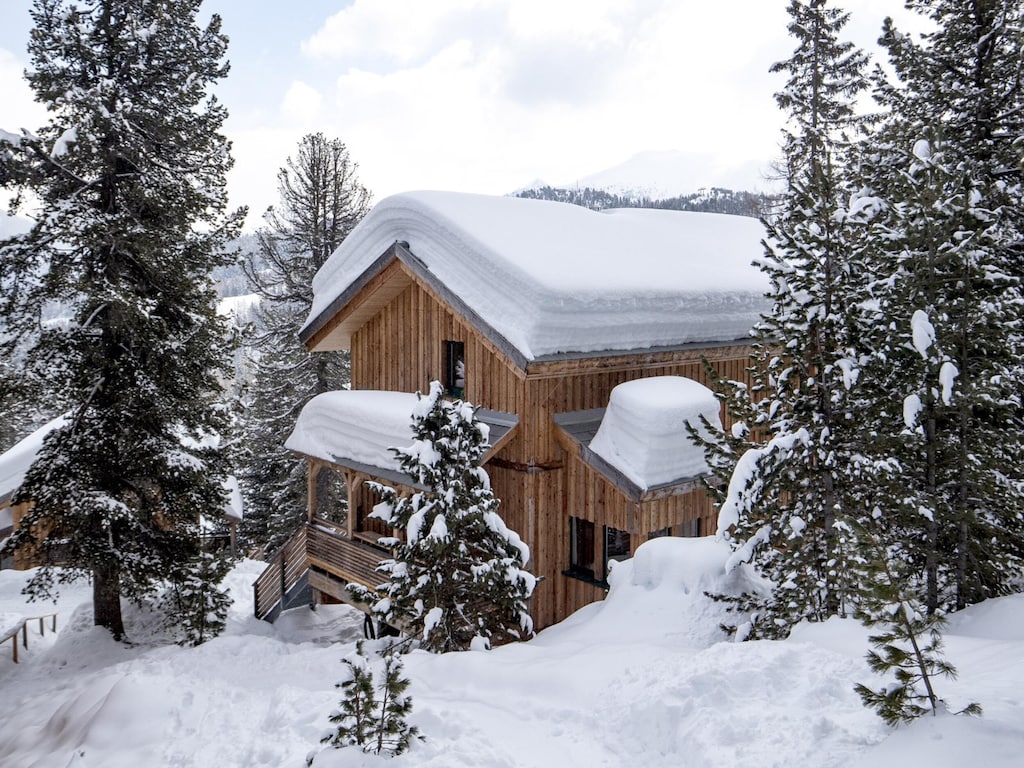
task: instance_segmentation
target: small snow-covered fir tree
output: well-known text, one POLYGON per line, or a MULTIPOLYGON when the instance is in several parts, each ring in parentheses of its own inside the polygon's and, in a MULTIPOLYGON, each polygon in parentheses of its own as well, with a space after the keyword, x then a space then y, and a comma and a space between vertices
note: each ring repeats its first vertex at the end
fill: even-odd
POLYGON ((487 446, 487 426, 476 419, 473 406, 460 400, 446 401, 441 384, 434 381, 427 395, 420 395, 413 416, 413 445, 396 450, 403 472, 410 476, 415 492, 402 494, 392 487, 373 484, 383 499, 372 513, 405 534, 395 542, 396 558, 382 562, 380 569, 389 576, 384 596, 373 608, 385 621, 409 631, 426 649, 440 653, 530 636, 533 627, 527 604, 537 580, 525 569, 530 551, 515 532, 508 529, 498 512, 499 502, 492 493, 486 471, 479 465, 487 446))
POLYGON ((410 683, 402 676, 403 668, 399 644, 390 641, 378 652, 383 664, 377 666, 367 652, 365 641, 358 641, 355 657, 342 659, 347 669, 347 677, 335 686, 343 691, 340 710, 332 714, 330 721, 336 725, 336 730, 320 741, 336 748, 359 746, 365 752, 376 754, 398 755, 408 750, 414 739, 422 739, 416 727, 408 724, 407 720, 412 710, 412 699, 406 693, 410 683), (384 677, 378 682, 374 666, 384 677))
MULTIPOLYGON (((942 611, 928 613, 911 590, 912 580, 906 576, 912 564, 893 556, 876 533, 869 530, 886 526, 878 517, 858 530, 862 554, 864 587, 857 613, 863 623, 878 630, 869 639, 875 648, 866 655, 871 670, 882 675, 893 675, 889 681, 876 688, 859 683, 854 687, 866 706, 876 711, 888 725, 895 726, 911 721, 927 713, 938 714, 942 701, 934 688, 937 678, 956 678, 956 669, 942 657, 941 627, 946 623, 942 611)), ((976 703, 970 703, 956 714, 980 715, 983 709, 976 703)))
MULTIPOLYGON (((304 469, 283 446, 301 408, 312 396, 347 386, 350 377, 348 352, 308 352, 298 339, 298 333, 307 318, 313 300, 312 277, 369 209, 370 194, 358 180, 357 169, 344 143, 319 133, 303 136, 296 153, 278 173, 279 206, 267 210, 265 227, 258 232, 258 250, 244 264, 248 280, 260 297, 259 317, 262 328, 255 341, 254 377, 246 397, 243 484, 247 499, 247 514, 241 532, 249 543, 262 545, 272 550, 281 545, 304 518, 307 488, 304 469)), ((328 509, 344 505, 344 484, 332 480, 332 474, 326 471, 319 473, 317 499, 328 509)))
POLYGON ((69 415, 67 423, 49 434, 16 499, 34 504, 6 548, 32 547, 48 561, 28 587, 35 596, 44 596, 56 581, 87 575, 93 582, 94 621, 120 638, 124 633, 120 599, 149 597, 174 566, 199 552, 199 517, 216 518, 224 509, 225 460, 214 437, 226 431, 221 382, 228 370, 230 345, 225 325, 217 315, 211 270, 230 261, 225 245, 240 227, 241 213, 227 214, 224 177, 231 164, 229 145, 220 131, 227 113, 209 91, 227 73, 225 37, 216 14, 199 27, 200 0, 34 0, 27 78, 38 100, 48 107, 49 123, 35 135, 0 132, 0 180, 30 194, 40 209, 29 232, 0 241, 0 357, 24 353, 22 374, 37 383, 50 406, 69 415), (44 311, 60 306, 61 320, 43 324, 44 311))
POLYGON ((181 633, 179 644, 197 646, 218 635, 225 629, 227 613, 232 601, 227 592, 220 588, 220 584, 233 565, 232 560, 225 556, 202 551, 196 558, 174 569, 162 599, 169 626, 181 633))

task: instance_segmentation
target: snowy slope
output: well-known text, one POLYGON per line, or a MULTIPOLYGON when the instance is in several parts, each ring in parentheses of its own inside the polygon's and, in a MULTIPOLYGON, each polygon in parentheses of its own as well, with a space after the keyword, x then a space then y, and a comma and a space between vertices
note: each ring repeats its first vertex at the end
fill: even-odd
MULTIPOLYGON (((983 719, 929 718, 894 733, 860 705, 851 685, 870 678, 863 659, 866 632, 849 620, 799 628, 788 642, 722 642, 721 605, 704 598, 704 591, 756 587, 740 570, 728 582, 721 574, 726 551, 713 540, 660 539, 643 545, 635 558, 614 568, 610 596, 528 642, 485 653, 473 652, 436 657, 418 651, 405 658, 416 723, 428 739, 406 755, 387 762, 349 750, 329 750, 315 759, 317 767, 384 765, 441 768, 618 768, 622 766, 709 768, 902 768, 906 766, 1016 768, 1024 752, 1024 595, 991 601, 954 616, 947 633, 948 657, 961 669, 958 682, 940 681, 938 690, 954 704, 970 699, 986 706, 983 719)), ((89 597, 88 585, 72 586, 62 604, 59 639, 31 637, 26 662, 14 667, 8 653, 0 653, 0 690, 4 691, 5 718, 0 721, 0 765, 21 768, 209 768, 299 768, 329 725, 327 717, 338 701, 334 684, 361 625, 361 616, 342 606, 292 610, 272 625, 251 618, 251 585, 262 565, 245 560, 227 578, 236 600, 226 635, 194 650, 163 644, 150 616, 133 609, 128 614, 133 647, 119 646, 91 627, 88 608, 69 615, 70 606, 89 597)), ((26 605, 19 592, 26 574, 0 571, 0 616, 47 611, 49 606, 26 605)))
POLYGON ((765 187, 762 177, 761 169, 752 164, 739 165, 723 163, 706 152, 693 153, 676 150, 638 152, 620 164, 558 186, 562 188, 589 187, 632 198, 666 199, 693 193, 703 188, 714 187, 751 191, 765 187))

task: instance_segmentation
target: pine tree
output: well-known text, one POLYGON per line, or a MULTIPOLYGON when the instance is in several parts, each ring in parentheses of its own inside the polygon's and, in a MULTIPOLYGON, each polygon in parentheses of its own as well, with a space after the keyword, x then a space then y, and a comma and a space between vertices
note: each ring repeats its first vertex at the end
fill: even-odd
POLYGON ((861 365, 855 307, 860 297, 861 263, 852 247, 850 196, 842 169, 853 126, 852 100, 867 84, 863 72, 867 57, 851 44, 838 40, 849 15, 820 0, 791 1, 789 31, 798 44, 791 58, 771 68, 789 75, 786 85, 775 97, 790 119, 783 146, 786 187, 777 218, 766 219, 766 254, 760 265, 770 280, 772 307, 758 325, 753 364, 756 384, 752 393, 735 392, 728 396, 734 417, 739 410, 743 428, 769 442, 740 454, 746 434, 723 435, 718 449, 707 449, 713 466, 731 473, 730 487, 720 510, 720 529, 730 537, 738 552, 733 561, 752 560, 775 583, 773 594, 762 606, 754 634, 773 637, 787 634, 791 625, 803 619, 819 621, 848 611, 852 590, 848 561, 855 555, 849 520, 863 511, 864 458, 851 396, 861 365))
POLYGON ((340 710, 331 715, 330 721, 337 726, 335 732, 320 740, 336 748, 359 745, 365 753, 398 755, 408 750, 414 738, 421 738, 416 727, 408 725, 407 720, 412 710, 412 699, 406 695, 410 680, 402 677, 403 665, 398 643, 389 643, 379 651, 383 664, 383 681, 378 685, 376 681, 372 661, 366 653, 364 641, 358 641, 356 648, 356 659, 346 658, 342 661, 347 666, 348 677, 337 685, 344 693, 340 710))
POLYGON ((967 4, 943 1, 907 4, 932 19, 936 28, 916 42, 886 23, 882 37, 898 80, 892 83, 879 79, 876 96, 889 113, 861 161, 866 184, 886 203, 873 231, 873 270, 882 277, 871 286, 874 400, 863 409, 864 420, 873 424, 886 450, 900 465, 904 488, 883 507, 890 520, 888 538, 915 567, 907 575, 929 614, 961 607, 1011 590, 1024 558, 1024 505, 1019 458, 1022 452, 1022 297, 1024 210, 1020 204, 1022 193, 1024 92, 1020 77, 1020 51, 1024 41, 1021 2, 993 1, 967 4))
MULTIPOLYGON (((257 356, 245 419, 247 513, 242 534, 251 542, 273 549, 283 543, 301 521, 305 508, 306 486, 304 471, 283 445, 303 405, 316 394, 343 388, 350 380, 348 352, 309 353, 298 340, 298 332, 306 320, 312 303, 313 276, 369 209, 370 193, 358 182, 357 169, 342 141, 318 134, 303 136, 296 155, 278 173, 279 208, 268 209, 265 228, 258 233, 258 251, 246 260, 245 271, 252 287, 261 297, 260 324, 263 329, 255 341, 257 356)), ((327 472, 320 472, 317 497, 327 510, 344 506, 344 487, 327 472)))
POLYGON ((446 401, 440 383, 434 381, 427 396, 421 396, 413 416, 414 444, 396 451, 403 471, 412 478, 416 493, 401 495, 392 487, 373 484, 383 499, 372 513, 404 532, 404 540, 395 540, 396 556, 379 566, 389 577, 385 596, 373 607, 387 623, 401 627, 422 641, 423 648, 438 653, 468 649, 475 643, 521 639, 533 632, 527 604, 536 580, 525 568, 530 552, 517 534, 506 527, 498 512, 499 502, 491 491, 487 473, 479 466, 487 445, 487 426, 476 420, 473 406, 461 401, 446 401))
MULTIPOLYGON (((934 687, 937 678, 956 678, 956 669, 942 657, 941 628, 946 620, 941 612, 928 613, 910 590, 912 580, 907 577, 908 564, 886 548, 877 532, 880 520, 876 519, 859 528, 858 542, 864 555, 863 582, 865 586, 858 607, 858 616, 865 625, 882 629, 869 638, 875 648, 866 655, 869 665, 877 674, 892 674, 894 678, 876 690, 864 684, 856 684, 855 689, 866 706, 875 710, 888 725, 895 726, 909 722, 929 712, 936 716, 942 703, 934 687)), ((983 709, 976 703, 970 703, 956 714, 980 715, 983 709)))
POLYGON ((44 567, 28 586, 33 595, 43 596, 58 582, 84 574, 93 580, 95 622, 123 637, 120 598, 143 599, 179 563, 198 554, 200 516, 217 517, 224 510, 223 461, 215 438, 225 426, 218 379, 229 360, 225 328, 216 315, 211 269, 229 261, 223 246, 237 228, 241 215, 226 216, 225 174, 230 164, 227 141, 219 133, 227 112, 207 90, 228 72, 223 59, 227 43, 215 14, 204 29, 196 25, 201 0, 35 0, 28 80, 53 117, 37 135, 3 136, 3 177, 32 193, 42 207, 29 233, 0 242, 0 316, 11 335, 2 342, 5 357, 27 344, 25 374, 40 384, 50 403, 69 413, 68 423, 48 436, 16 499, 35 504, 7 547, 34 546, 66 567, 44 567), (61 321, 39 324, 45 307, 60 306, 61 321))
POLYGON ((228 573, 233 565, 231 558, 207 552, 202 552, 191 561, 182 564, 171 573, 168 586, 162 598, 169 626, 181 630, 180 644, 197 646, 220 634, 226 627, 227 612, 232 602, 230 596, 218 586, 228 573))

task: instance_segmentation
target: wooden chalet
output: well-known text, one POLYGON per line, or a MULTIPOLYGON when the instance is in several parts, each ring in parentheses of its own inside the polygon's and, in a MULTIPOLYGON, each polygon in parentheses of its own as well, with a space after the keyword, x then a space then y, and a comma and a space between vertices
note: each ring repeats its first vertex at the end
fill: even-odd
MULTIPOLYGON (((725 377, 743 381, 748 363, 748 332, 764 307, 765 283, 750 262, 761 254, 762 229, 756 220, 721 215, 657 211, 595 212, 559 203, 443 193, 411 193, 386 199, 375 207, 316 276, 314 309, 300 337, 310 351, 351 349, 351 393, 339 393, 338 402, 366 391, 425 392, 432 380, 440 380, 451 394, 474 404, 491 428, 491 448, 484 462, 506 523, 531 547, 530 571, 543 578, 532 599, 532 613, 537 629, 557 622, 606 594, 609 562, 631 556, 640 544, 659 535, 698 536, 715 532, 716 514, 698 476, 686 476, 647 485, 589 448, 617 384, 648 377, 679 376, 707 383, 702 358, 708 358, 725 377)), ((360 443, 369 440, 358 427, 345 437, 346 424, 373 419, 358 409, 331 418, 311 413, 306 422, 334 439, 289 441, 309 461, 309 521, 273 559, 256 586, 257 616, 274 617, 300 585, 309 585, 312 601, 347 600, 346 583, 378 586, 377 562, 390 555, 375 542, 391 532, 366 515, 376 502, 367 479, 408 488, 410 480, 360 443), (324 472, 339 472, 348 489, 348 511, 333 514, 317 507, 317 476, 324 472)))

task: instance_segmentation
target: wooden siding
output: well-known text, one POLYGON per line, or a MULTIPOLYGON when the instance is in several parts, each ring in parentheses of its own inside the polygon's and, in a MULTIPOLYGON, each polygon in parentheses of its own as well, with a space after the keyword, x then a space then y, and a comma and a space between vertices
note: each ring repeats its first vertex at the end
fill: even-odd
MULTIPOLYGON (((486 465, 507 526, 518 532, 531 549, 530 570, 543 578, 531 605, 536 626, 542 629, 605 595, 600 586, 563 575, 569 564, 569 517, 576 516, 631 533, 631 547, 635 549, 651 532, 701 518, 703 531, 715 530, 715 511, 702 489, 683 494, 635 502, 559 443, 553 414, 606 406, 614 386, 644 376, 681 375, 709 384, 701 357, 711 360, 722 377, 748 382, 749 347, 742 345, 688 345, 684 348, 536 361, 522 371, 465 318, 442 300, 433 289, 413 274, 411 282, 351 335, 353 388, 424 392, 431 380, 444 378, 444 341, 460 341, 464 343, 466 378, 463 398, 479 406, 519 415, 517 434, 486 465)), ((373 499, 357 491, 354 505, 370 506, 373 499)))

